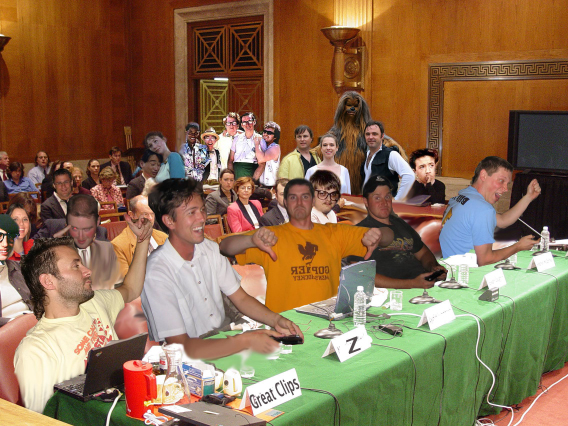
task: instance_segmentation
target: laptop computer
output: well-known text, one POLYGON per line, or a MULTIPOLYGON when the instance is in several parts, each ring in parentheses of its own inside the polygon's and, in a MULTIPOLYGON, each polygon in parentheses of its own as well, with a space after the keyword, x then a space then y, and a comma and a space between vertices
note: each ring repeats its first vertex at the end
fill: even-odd
POLYGON ((94 348, 89 351, 87 365, 85 373, 69 380, 54 385, 54 390, 62 392, 72 397, 82 401, 87 401, 100 394, 110 387, 122 388, 124 384, 123 364, 130 360, 140 360, 144 355, 144 351, 148 335, 148 333, 142 333, 127 339, 119 340, 115 340, 102 347, 94 348))
POLYGON ((337 296, 320 302, 317 302, 295 308, 296 312, 312 315, 331 320, 338 320, 346 317, 352 315, 354 302, 354 297, 358 286, 363 286, 366 294, 369 299, 373 296, 375 283, 376 265, 375 259, 367 261, 363 261, 342 267, 340 275, 340 282, 337 296))
POLYGON ((176 418, 180 420, 182 425, 207 426, 215 425, 232 426, 266 426, 266 421, 229 408, 199 401, 194 403, 170 406, 163 406, 158 409, 159 412, 168 416, 176 418))

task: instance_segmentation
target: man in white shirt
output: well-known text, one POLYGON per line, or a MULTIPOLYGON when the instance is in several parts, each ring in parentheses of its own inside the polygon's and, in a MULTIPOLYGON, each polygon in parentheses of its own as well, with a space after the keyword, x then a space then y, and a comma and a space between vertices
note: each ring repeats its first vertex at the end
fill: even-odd
POLYGON ((365 131, 365 138, 368 148, 366 159, 361 166, 361 175, 363 179, 363 187, 371 175, 376 175, 381 176, 386 179, 391 183, 393 189, 392 193, 395 200, 403 200, 414 183, 415 177, 414 173, 407 162, 404 160, 396 149, 387 147, 383 144, 384 136, 384 127, 382 123, 378 121, 369 121, 366 126, 365 131))
POLYGON ((83 265, 71 238, 37 240, 28 254, 22 261, 22 272, 31 292, 35 315, 39 320, 36 326, 30 331, 17 348, 14 360, 15 373, 18 379, 24 405, 33 411, 42 412, 53 391, 53 385, 84 373, 88 353, 91 348, 104 346, 108 341, 117 339, 114 323, 119 312, 125 305, 139 296, 144 282, 147 250, 152 227, 149 221, 140 221, 135 224, 127 217, 129 225, 138 238, 138 245, 132 266, 121 287, 115 290, 103 290, 93 291, 91 271, 83 265))
POLYGON ((239 285, 240 278, 225 257, 221 255, 217 244, 204 238, 204 227, 207 216, 200 185, 193 179, 169 179, 159 184, 149 195, 149 203, 162 229, 166 230, 169 236, 165 243, 151 254, 148 261, 146 278, 142 295, 142 307, 147 318, 150 337, 155 341, 183 344, 187 355, 194 359, 207 359, 223 357, 248 349, 267 354, 277 348, 276 342, 270 338, 287 334, 302 334, 296 325, 282 316, 273 312, 245 292, 239 285), (221 327, 225 319, 225 315, 221 291, 227 296, 240 312, 257 321, 268 325, 276 330, 258 330, 223 339, 213 339, 201 340, 199 336, 221 327))
POLYGON ((214 147, 216 149, 219 151, 221 159, 221 169, 224 169, 228 167, 228 162, 231 150, 234 135, 237 135, 239 126, 240 118, 239 114, 235 112, 229 112, 225 118, 223 118, 223 123, 225 127, 225 130, 220 136, 214 147))

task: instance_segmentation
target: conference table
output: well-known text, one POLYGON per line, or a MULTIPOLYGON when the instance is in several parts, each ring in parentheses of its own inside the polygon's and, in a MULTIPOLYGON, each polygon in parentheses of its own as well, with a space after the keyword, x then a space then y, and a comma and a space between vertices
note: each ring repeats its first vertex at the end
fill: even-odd
MULTIPOLYGON (((341 425, 453 425, 471 425, 478 416, 501 411, 485 402, 492 383, 491 375, 476 358, 476 343, 480 359, 491 368, 497 378, 488 399, 494 404, 513 405, 536 393, 543 372, 561 368, 568 356, 568 261, 564 252, 556 252, 555 267, 544 272, 524 269, 504 272, 507 284, 500 289, 500 298, 494 302, 480 301, 479 297, 484 291, 477 290, 485 274, 494 270, 492 265, 470 269, 469 288, 453 290, 434 287, 428 293, 440 300, 450 300, 457 319, 430 332, 428 325, 417 327, 419 317, 429 305, 414 305, 407 301, 423 292, 417 289, 403 290, 403 311, 380 308, 369 308, 371 314, 400 314, 385 320, 368 316, 367 330, 373 343, 370 348, 341 363, 335 353, 322 358, 329 341, 314 337, 314 332, 329 326, 327 320, 291 311, 283 313, 299 325, 305 336, 305 343, 294 347, 291 354, 281 355, 277 360, 268 360, 259 355, 252 355, 245 363, 256 368, 254 380, 263 380, 295 367, 302 389, 302 395, 277 407, 285 413, 272 421, 272 425, 335 425, 340 411, 341 425), (403 336, 394 337, 375 330, 376 324, 389 322, 403 326, 403 336), (477 322, 472 316, 478 319, 480 326, 479 343, 477 322)), ((45 414, 74 425, 103 424, 110 405, 96 401, 83 403, 57 393, 47 403, 45 414)), ((125 402, 120 402, 114 410, 111 425, 139 425, 143 422, 125 417, 125 402)), ((225 370, 231 367, 240 368, 243 358, 239 354, 214 361, 217 367, 225 370)), ((527 268, 531 259, 531 252, 520 252, 517 266, 527 268)), ((353 328, 352 318, 334 322, 345 333, 353 328)), ((244 380, 245 387, 253 382, 244 380)))

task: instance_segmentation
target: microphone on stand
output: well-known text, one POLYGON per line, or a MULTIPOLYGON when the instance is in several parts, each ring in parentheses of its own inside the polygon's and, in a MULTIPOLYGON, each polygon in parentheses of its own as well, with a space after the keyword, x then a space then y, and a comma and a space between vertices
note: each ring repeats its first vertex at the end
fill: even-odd
POLYGON ((342 330, 337 329, 335 325, 332 322, 331 315, 329 311, 321 307, 314 304, 309 305, 312 306, 323 311, 327 314, 329 321, 329 326, 314 333, 314 336, 319 338, 326 339, 332 339, 343 334, 342 330))
POLYGON ((442 288, 451 289, 459 289, 468 287, 468 286, 461 283, 456 280, 454 276, 454 271, 453 266, 444 261, 440 259, 437 260, 443 263, 450 268, 451 274, 451 278, 440 283, 438 287, 442 288))

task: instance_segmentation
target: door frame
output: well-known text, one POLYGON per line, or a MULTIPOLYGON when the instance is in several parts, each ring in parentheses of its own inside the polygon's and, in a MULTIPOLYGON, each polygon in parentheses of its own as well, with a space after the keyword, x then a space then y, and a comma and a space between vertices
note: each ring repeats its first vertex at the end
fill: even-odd
POLYGON ((264 46, 263 50, 264 60, 264 117, 268 120, 273 118, 273 103, 274 55, 273 42, 274 36, 273 19, 274 13, 272 0, 245 0, 214 5, 178 9, 174 9, 174 52, 175 76, 174 80, 175 98, 176 152, 179 148, 178 144, 184 140, 185 128, 189 116, 188 93, 188 45, 187 24, 202 21, 237 18, 262 15, 264 19, 264 46))

